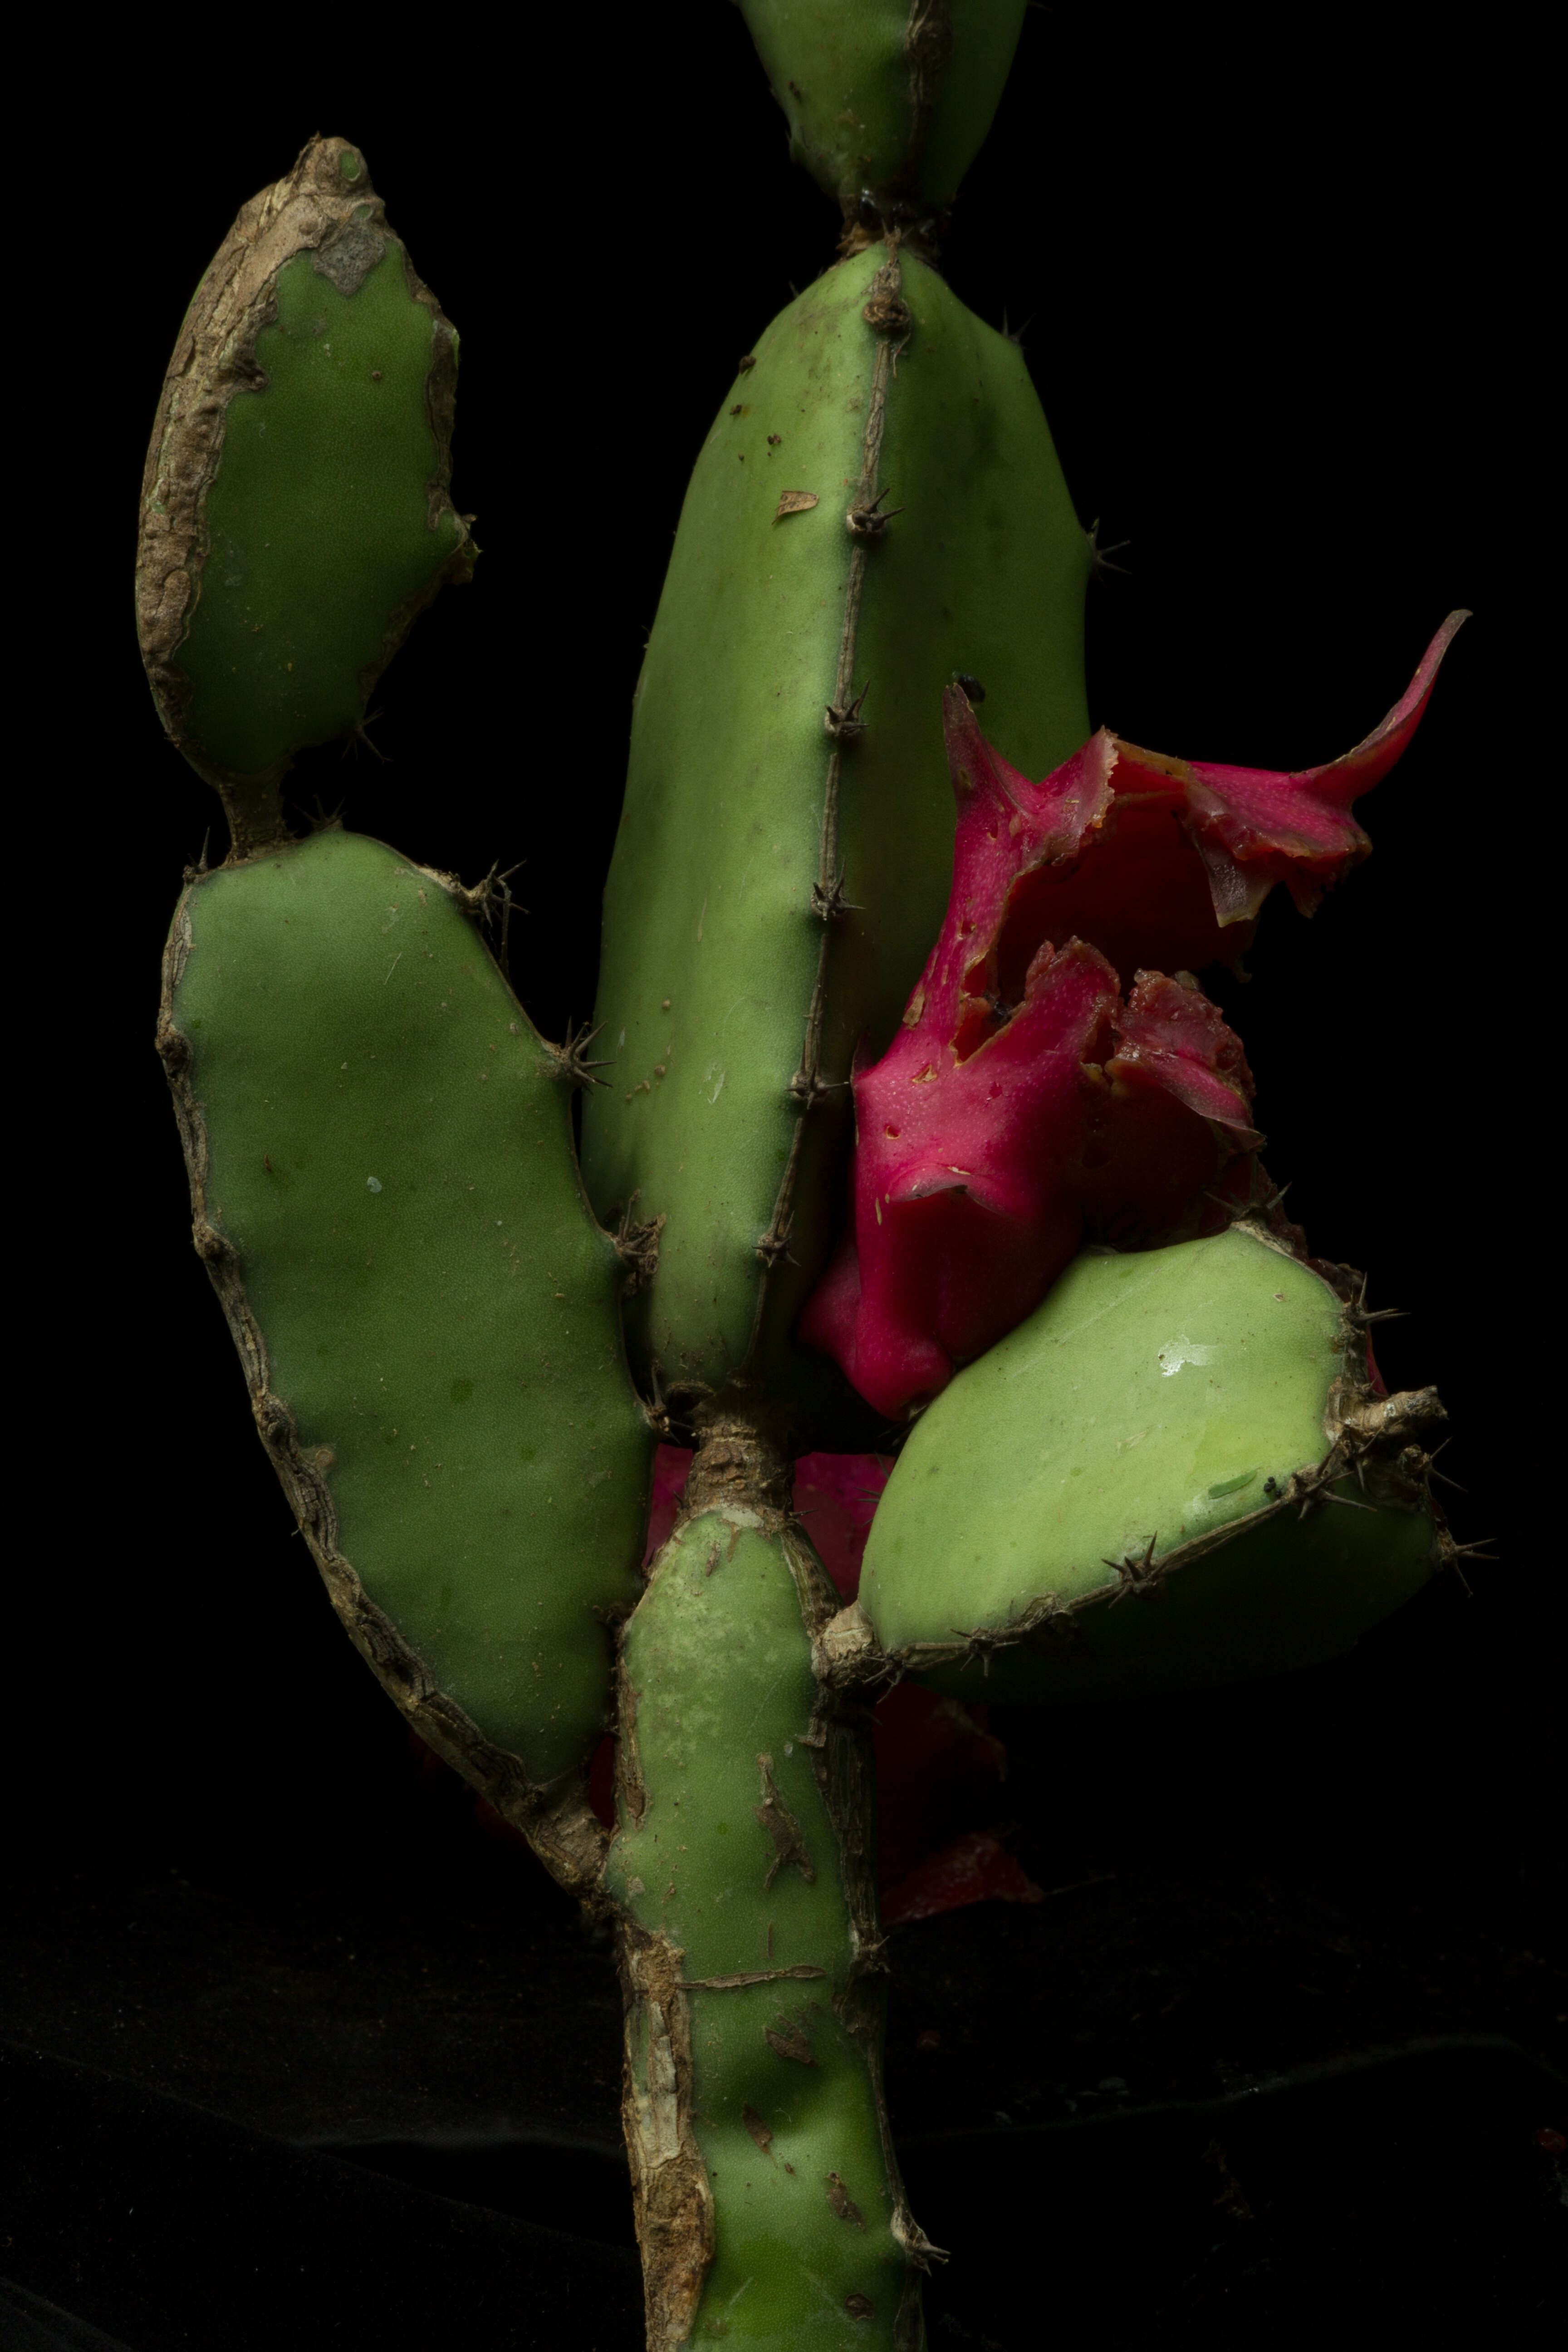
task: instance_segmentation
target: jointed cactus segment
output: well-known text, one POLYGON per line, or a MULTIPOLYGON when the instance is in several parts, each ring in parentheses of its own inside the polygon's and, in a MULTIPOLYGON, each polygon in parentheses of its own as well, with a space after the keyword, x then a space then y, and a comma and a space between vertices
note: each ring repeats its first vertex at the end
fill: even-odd
POLYGON ((1419 1440, 1445 1417, 1432 1390, 1388 1396, 1370 1375, 1362 1286, 1342 1269, 1307 1265, 1258 1220, 1243 1220, 1220 1235, 1153 1251, 1080 1255, 1036 1312, 957 1377, 915 1424, 879 1507, 866 1550, 858 1605, 883 1648, 942 1689, 1004 1701, 1126 1697, 1269 1674, 1339 1654, 1418 1590, 1451 1549, 1419 1440))
POLYGON ((915 234, 950 204, 989 129, 1018 40, 1027 0, 741 0, 742 9, 788 124, 791 152, 844 211, 847 248, 889 223, 915 234))
POLYGON ((192 1181, 196 1243, 218 1289, 245 1365, 258 1426, 347 1628, 422 1733, 510 1812, 584 1762, 600 1732, 611 1687, 610 1616, 635 1600, 653 1440, 627 1381, 617 1323, 621 1262, 589 1214, 571 1158, 569 1088, 509 990, 449 882, 370 838, 331 829, 193 878, 179 904, 168 948, 160 1045, 176 1095, 192 1181))
POLYGON ((246 205, 192 299, 164 383, 146 465, 137 583, 138 628, 156 703, 169 736, 221 793, 237 846, 280 837, 277 785, 300 749, 361 729, 374 682, 443 583, 469 576, 477 551, 447 496, 458 340, 389 227, 359 150, 341 139, 312 140, 287 176, 246 205))
POLYGON ((805 1543, 752 1486, 750 1502, 721 1501, 686 1518, 653 1564, 647 1591, 624 1631, 616 1834, 605 1866, 605 1890, 624 1910, 628 1994, 626 2115, 647 2286, 648 2342, 658 2352, 723 2340, 786 2352, 921 2342, 917 2271, 931 2252, 903 2203, 880 2097, 879 1955, 866 1785, 865 1736, 814 1678, 812 1640, 838 1607, 831 1582, 805 1543))
MULTIPOLYGON (((584 1174, 602 1219, 638 1196, 637 1216, 664 1218, 657 1275, 627 1318, 634 1360, 657 1359, 667 1392, 693 1397, 742 1373, 803 1390, 802 1359, 788 1363, 789 1330, 830 1249, 851 1059, 862 1034, 885 1045, 940 924, 952 877, 952 815, 941 727, 941 695, 955 673, 983 675, 988 709, 1023 759, 1051 768, 1089 731, 1081 686, 1082 602, 1091 563, 1021 351, 967 311, 931 268, 880 245, 843 263, 803 294, 760 339, 699 457, 637 691, 626 797, 606 895, 597 1022, 616 1070, 584 1108, 584 1174)), ((838 1397, 826 1442, 859 1434, 838 1397)))

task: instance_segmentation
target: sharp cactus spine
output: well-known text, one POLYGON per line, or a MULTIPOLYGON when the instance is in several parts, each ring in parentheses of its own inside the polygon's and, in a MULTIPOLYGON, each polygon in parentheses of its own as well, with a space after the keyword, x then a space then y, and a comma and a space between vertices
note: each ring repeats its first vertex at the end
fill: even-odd
POLYGON ((170 941, 161 1039, 191 1170, 197 1236, 246 1366, 258 1423, 348 1628, 399 1705, 617 1936, 626 2005, 626 2107, 650 2346, 920 2347, 927 2242, 904 2203, 882 2099, 867 1697, 893 1683, 1047 1701, 1133 1695, 1279 1671, 1341 1650, 1457 1553, 1429 1490, 1435 1394, 1384 1395, 1355 1280, 1310 1260, 1258 1168, 1247 1057, 1193 974, 1238 955, 1274 880, 1304 903, 1366 849, 1349 802, 1389 766, 1420 715, 1455 615, 1383 729, 1332 767, 1286 778, 1169 760, 1089 730, 1081 678, 1081 597, 1094 564, 1018 348, 966 312, 936 268, 943 212, 990 117, 1023 13, 1016 2, 791 7, 742 0, 802 157, 844 209, 842 258, 749 352, 697 465, 639 688, 594 1026, 545 1046, 467 920, 507 886, 472 890, 336 827, 291 839, 277 787, 297 749, 362 723, 368 684, 421 603, 474 556, 446 492, 455 338, 386 232, 357 149, 321 140, 241 215, 183 331, 148 462, 139 607, 150 674, 171 737, 223 793, 233 840, 224 867, 190 877, 170 941), (876 1512, 858 1601, 844 1606, 788 1507, 792 1456, 871 1447, 922 1407, 876 1512), (696 1447, 673 1534, 637 1578, 654 1435, 696 1447), (615 1829, 588 1804, 587 1762, 607 1722, 617 1731, 615 1829), (269 629, 329 651, 298 691, 269 629), (356 497, 323 502, 321 449, 346 451, 356 497), (584 1191, 572 1150, 572 1089, 584 1088, 584 1191))

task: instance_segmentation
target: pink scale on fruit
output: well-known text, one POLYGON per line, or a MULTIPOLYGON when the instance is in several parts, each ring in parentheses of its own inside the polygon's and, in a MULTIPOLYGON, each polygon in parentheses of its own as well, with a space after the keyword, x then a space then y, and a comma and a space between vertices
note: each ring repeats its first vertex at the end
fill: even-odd
POLYGON ((818 1453, 800 1457, 795 1465, 793 1504, 805 1536, 830 1575, 842 1601, 853 1601, 858 1593, 862 1557, 878 1501, 891 1472, 892 1457, 818 1453))
POLYGON ((648 1525, 643 1560, 644 1568, 649 1566, 672 1532, 679 1498, 689 1477, 694 1455, 691 1450, 660 1444, 656 1450, 648 1525))
POLYGON ((886 1930, 982 1901, 1040 1902, 1045 1891, 1028 1877, 1021 1864, 994 1833, 970 1831, 923 1860, 911 1874, 890 1884, 884 1878, 880 1904, 881 1924, 886 1930))
POLYGON ((858 1129, 847 1236, 800 1322, 800 1337, 834 1358, 862 1395, 892 1419, 907 1415, 1031 1312, 1087 1237, 1134 1247, 1220 1230, 1229 1213, 1214 1195, 1248 1198, 1252 1081, 1240 1044, 1192 974, 1214 963, 1239 964, 1268 890, 1283 880, 1303 912, 1371 847, 1351 804, 1393 766, 1413 734, 1462 612, 1438 630, 1404 697, 1360 746, 1326 766, 1289 773, 1176 760, 1140 750, 1103 730, 1043 782, 1032 783, 983 740, 966 695, 955 686, 944 697, 944 729, 958 810, 952 895, 942 930, 888 1053, 853 1074, 858 1129))

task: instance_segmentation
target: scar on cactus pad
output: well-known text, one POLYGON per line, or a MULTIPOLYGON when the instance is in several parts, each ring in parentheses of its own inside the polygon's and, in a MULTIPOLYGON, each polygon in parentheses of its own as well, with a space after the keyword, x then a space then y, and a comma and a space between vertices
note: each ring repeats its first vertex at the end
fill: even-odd
POLYGON ((950 687, 944 703, 946 741, 958 812, 952 894, 944 925, 887 1055, 853 1074, 857 1121, 849 1228, 799 1328, 880 1412, 899 1418, 918 1408, 1031 1312, 1087 1238, 1131 1248, 1217 1233, 1253 1199, 1252 1078, 1240 1045, 1193 974, 1216 962, 1238 969, 1268 893, 1282 880, 1302 913, 1371 847, 1351 804, 1390 770, 1412 737, 1462 611, 1443 623, 1401 699, 1361 745, 1329 764, 1291 774, 1174 759, 1139 750, 1104 729, 1040 783, 1030 782, 983 739, 965 690, 950 687))

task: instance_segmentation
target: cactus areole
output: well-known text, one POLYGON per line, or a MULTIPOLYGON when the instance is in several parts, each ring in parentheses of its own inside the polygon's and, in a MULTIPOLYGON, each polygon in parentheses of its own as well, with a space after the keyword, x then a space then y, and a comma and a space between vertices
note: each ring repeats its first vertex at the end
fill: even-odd
POLYGON ((367 693, 421 606, 475 554, 447 493, 458 340, 387 225, 359 149, 326 137, 242 211, 189 309, 158 410, 142 497, 137 621, 164 730, 224 797, 229 854, 187 876, 169 938, 159 1039, 188 1163, 195 1235, 246 1370, 257 1424, 347 1630, 398 1706, 616 1937, 625 2000, 625 2121, 652 2352, 725 2341, 794 2352, 921 2345, 921 2274, 939 2254, 909 2211, 884 2105, 869 1703, 900 1680, 1041 1703, 1126 1697, 1275 1673, 1343 1652, 1455 1552, 1428 1480, 1436 1393, 1386 1393, 1369 1343, 1364 1280, 1311 1257, 1260 1167, 1247 1052, 1201 984, 1205 968, 1237 961, 1276 881, 1307 908, 1369 848, 1351 809, 1409 740, 1461 614, 1445 623, 1389 718, 1343 759, 1294 775, 1156 755, 1089 727, 1081 672, 1082 595, 1093 562, 1019 350, 971 315, 940 273, 942 224, 1005 79, 1022 5, 744 5, 797 155, 842 207, 840 257, 752 341, 694 469, 636 701, 624 814, 606 885, 597 1059, 538 1036, 483 939, 491 898, 334 821, 296 836, 279 788, 297 751, 363 726, 367 693), (852 1601, 836 1589, 791 1502, 797 1457, 896 1452, 852 1601), (643 1565, 657 1438, 692 1449, 670 1535, 643 1565), (589 1801, 589 1759, 615 1737, 614 1822, 589 1801), (586 1086, 580 1173, 570 1110, 586 1086))

